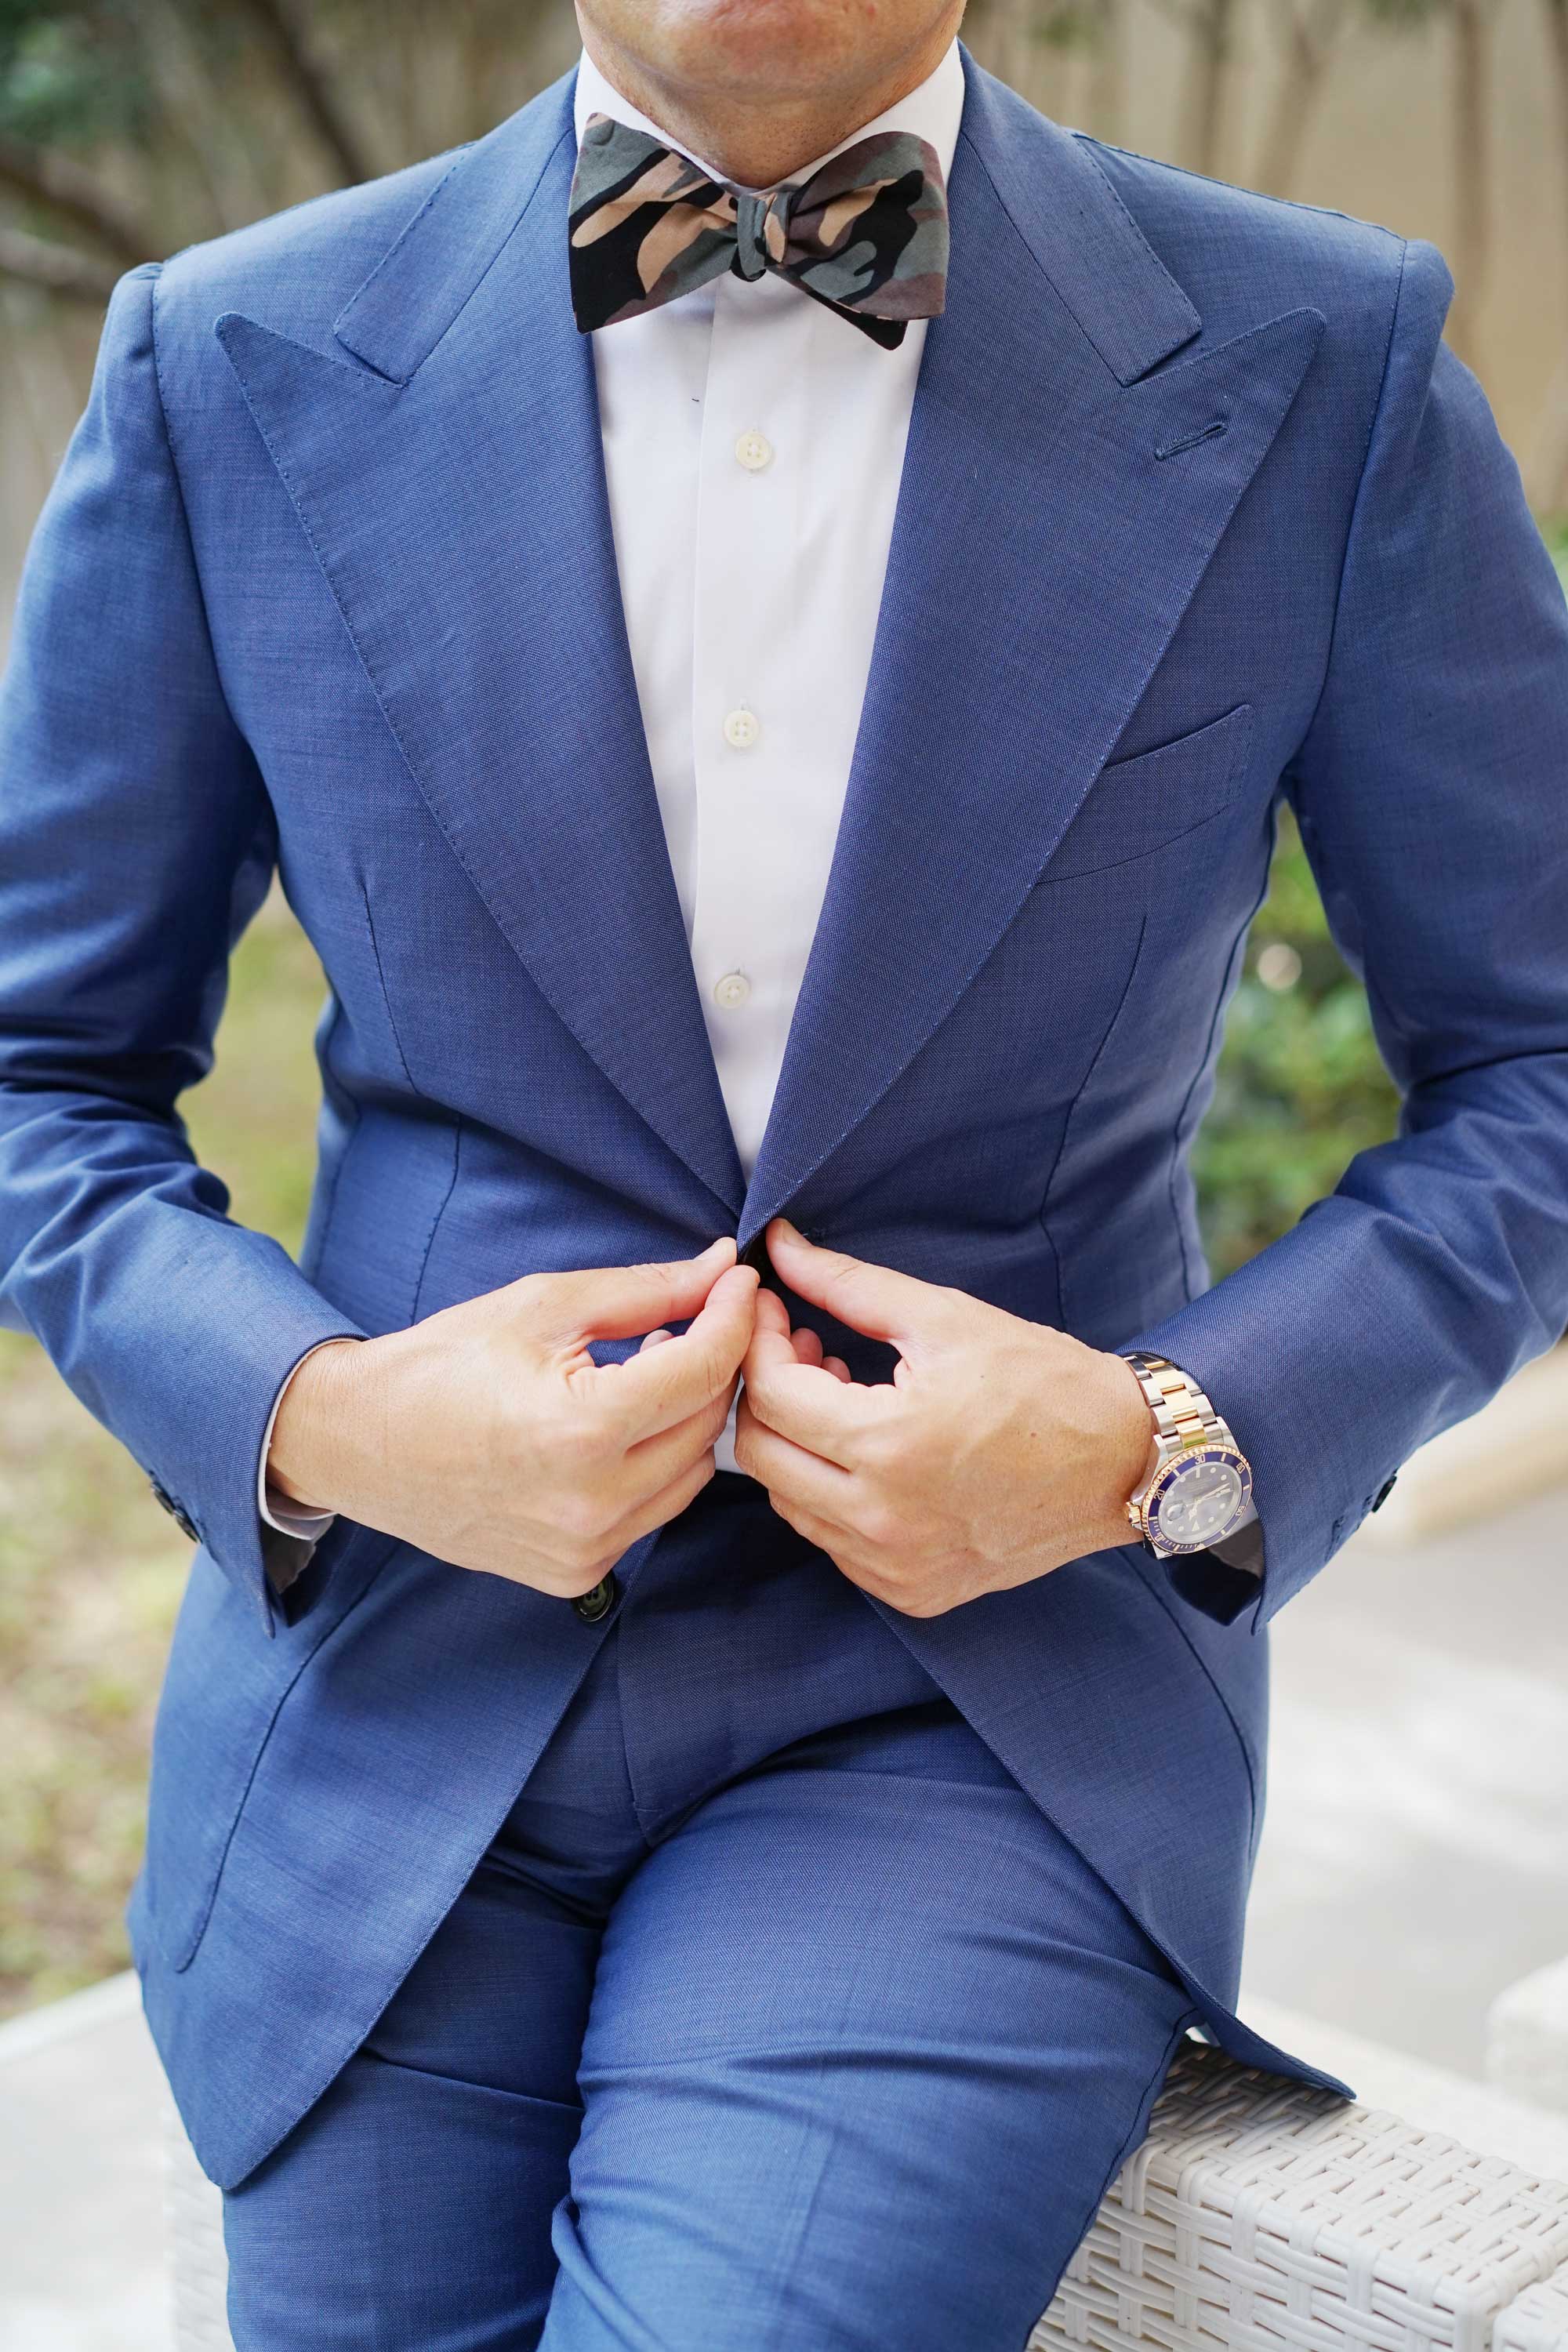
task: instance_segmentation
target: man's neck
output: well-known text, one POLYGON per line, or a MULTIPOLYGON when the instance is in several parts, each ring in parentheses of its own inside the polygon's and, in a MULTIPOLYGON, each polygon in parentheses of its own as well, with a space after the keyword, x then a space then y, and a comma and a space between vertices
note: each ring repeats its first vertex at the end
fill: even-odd
POLYGON ((737 187, 769 189, 844 142, 921 85, 936 68, 951 44, 960 10, 950 22, 946 20, 879 79, 849 92, 816 91, 794 97, 761 96, 731 89, 706 91, 654 79, 630 54, 595 29, 583 28, 585 51, 605 80, 681 150, 707 160, 737 187))

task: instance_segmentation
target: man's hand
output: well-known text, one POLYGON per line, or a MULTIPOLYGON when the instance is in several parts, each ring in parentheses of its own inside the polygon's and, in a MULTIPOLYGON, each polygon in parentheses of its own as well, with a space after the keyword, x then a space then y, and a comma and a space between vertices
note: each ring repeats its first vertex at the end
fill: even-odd
POLYGON ((984 1592, 1019 1585, 1085 1553, 1131 1540, 1124 1504, 1151 1465, 1151 1418, 1134 1374, 1122 1360, 950 1290, 811 1244, 783 1219, 768 1227, 769 1255, 785 1285, 853 1329, 893 1343, 901 1353, 892 1385, 860 1386, 807 1330, 791 1333, 784 1303, 771 1291, 760 1295, 737 1423, 736 1462, 767 1487, 773 1507, 863 1589, 910 1616, 935 1616, 984 1592))
POLYGON ((282 1397, 268 1459, 268 1476, 294 1502, 343 1512, 460 1567, 488 1570, 559 1597, 587 1592, 631 1543, 677 1516, 707 1484, 753 1321, 756 1274, 736 1265, 733 1239, 722 1238, 692 1261, 530 1276, 383 1338, 324 1345, 302 1363, 282 1397), (595 1366, 587 1341, 646 1334, 640 1352, 621 1365, 595 1366), (662 1326, 689 1317, 689 1329, 674 1338, 662 1326))

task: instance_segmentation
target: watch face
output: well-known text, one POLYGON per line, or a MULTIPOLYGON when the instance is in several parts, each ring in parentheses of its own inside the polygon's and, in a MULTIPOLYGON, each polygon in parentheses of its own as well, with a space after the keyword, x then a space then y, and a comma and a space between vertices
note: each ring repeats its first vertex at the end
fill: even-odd
POLYGON ((1243 1511, 1250 1494, 1250 1475, 1243 1457, 1218 1446, 1200 1448, 1173 1464, 1157 1485, 1149 1513, 1150 1531, 1164 1546, 1186 1551, 1202 1549, 1225 1536, 1243 1511))

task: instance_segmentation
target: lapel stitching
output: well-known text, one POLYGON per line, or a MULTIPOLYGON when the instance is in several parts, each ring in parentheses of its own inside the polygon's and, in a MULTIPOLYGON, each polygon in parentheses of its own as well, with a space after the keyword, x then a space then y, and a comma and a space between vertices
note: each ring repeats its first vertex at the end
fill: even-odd
POLYGON ((1316 310, 1289 311, 1161 368, 1202 325, 1100 171, 1073 142, 974 72, 952 189, 955 257, 947 312, 928 331, 865 709, 826 895, 740 1229, 742 1244, 797 1195, 890 1090, 981 973, 1123 732, 1299 387, 1325 322, 1316 310), (1031 300, 1004 247, 1016 236, 1040 274, 1031 300), (1014 194, 1020 189, 1041 215, 1034 237, 1014 194), (1094 276, 1095 257, 1121 268, 1108 283, 1094 276))

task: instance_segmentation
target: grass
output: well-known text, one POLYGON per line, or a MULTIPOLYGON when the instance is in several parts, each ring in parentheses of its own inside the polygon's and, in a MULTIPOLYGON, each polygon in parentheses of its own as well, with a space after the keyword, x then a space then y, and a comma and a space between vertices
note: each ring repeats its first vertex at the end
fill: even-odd
MULTIPOLYGON (((0 2013, 58 1996, 125 1966, 128 1957, 121 1915, 139 1858, 144 1814, 147 1748, 159 1678, 190 1555, 188 1544, 153 1500, 143 1473, 75 1401, 32 1339, 0 1332, 0 2013)), ((230 1184, 235 1215, 297 1246, 309 1192, 317 1087, 310 1040, 323 986, 311 951, 286 912, 272 903, 239 948, 215 1074, 185 1100, 195 1149, 230 1184)))

